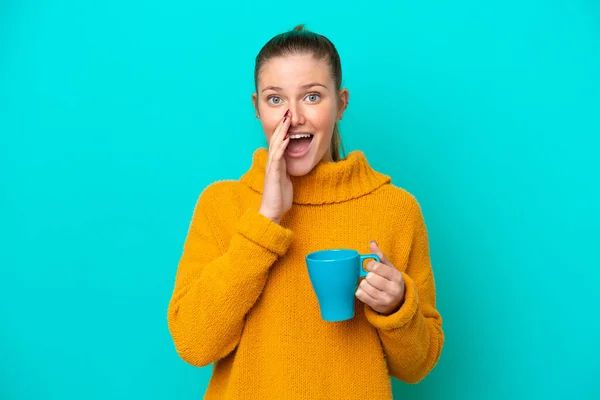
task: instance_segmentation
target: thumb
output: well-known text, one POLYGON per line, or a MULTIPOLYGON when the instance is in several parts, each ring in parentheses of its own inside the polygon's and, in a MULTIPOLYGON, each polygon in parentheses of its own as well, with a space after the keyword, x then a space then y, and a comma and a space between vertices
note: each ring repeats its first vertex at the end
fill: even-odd
POLYGON ((372 253, 376 254, 380 258, 382 263, 387 265, 392 266, 392 265, 387 258, 380 249, 376 242, 372 239, 370 242, 370 249, 372 253))

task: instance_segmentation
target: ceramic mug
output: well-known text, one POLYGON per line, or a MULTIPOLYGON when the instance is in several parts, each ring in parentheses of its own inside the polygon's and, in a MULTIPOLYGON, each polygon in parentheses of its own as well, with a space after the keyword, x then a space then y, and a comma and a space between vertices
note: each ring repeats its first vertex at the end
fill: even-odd
POLYGON ((321 317, 325 320, 331 322, 338 322, 354 318, 355 293, 357 289, 359 279, 366 276, 368 272, 363 269, 363 262, 367 259, 374 259, 380 263, 379 257, 374 254, 361 254, 355 250, 343 249, 332 249, 313 252, 306 256, 306 261, 309 277, 319 305, 321 317))

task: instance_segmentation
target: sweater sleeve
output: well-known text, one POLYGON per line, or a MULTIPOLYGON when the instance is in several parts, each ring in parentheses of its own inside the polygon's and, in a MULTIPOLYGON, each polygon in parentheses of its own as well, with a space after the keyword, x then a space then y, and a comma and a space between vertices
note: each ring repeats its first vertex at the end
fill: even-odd
POLYGON ((410 252, 406 269, 402 273, 405 283, 405 297, 404 302, 398 311, 390 315, 381 315, 365 304, 365 313, 368 320, 378 331, 386 356, 389 370, 391 375, 407 383, 418 383, 433 369, 439 359, 444 341, 441 316, 436 308, 436 300, 434 279, 430 259, 427 231, 419 204, 415 203, 412 217, 415 224, 410 252))
POLYGON ((270 268, 277 259, 285 254, 291 242, 293 232, 273 222, 253 209, 248 209, 237 222, 235 230, 226 250, 222 251, 212 226, 211 212, 216 212, 214 204, 208 200, 204 192, 197 203, 183 248, 175 280, 175 285, 168 309, 168 326, 177 351, 183 360, 195 366, 205 366, 226 356, 238 345, 245 321, 245 316, 257 300, 265 285, 270 268))

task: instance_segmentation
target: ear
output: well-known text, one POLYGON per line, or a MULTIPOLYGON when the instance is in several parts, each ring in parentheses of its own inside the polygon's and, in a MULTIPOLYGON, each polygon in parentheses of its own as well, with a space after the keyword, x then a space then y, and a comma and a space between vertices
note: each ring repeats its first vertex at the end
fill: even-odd
POLYGON ((260 118, 260 115, 258 109, 258 97, 256 92, 255 91, 252 95, 252 99, 253 105, 255 109, 255 116, 256 118, 260 118))
POLYGON ((339 94, 338 109, 338 120, 342 120, 343 114, 347 107, 348 106, 349 94, 348 90, 345 88, 340 90, 339 94))

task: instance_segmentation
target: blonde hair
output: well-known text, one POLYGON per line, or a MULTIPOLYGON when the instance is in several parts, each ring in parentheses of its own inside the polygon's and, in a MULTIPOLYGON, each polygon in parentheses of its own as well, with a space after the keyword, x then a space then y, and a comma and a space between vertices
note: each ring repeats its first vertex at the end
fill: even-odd
POLYGON ((331 156, 334 161, 339 161, 345 157, 345 152, 342 141, 337 121, 334 126, 333 133, 330 146, 331 156))

